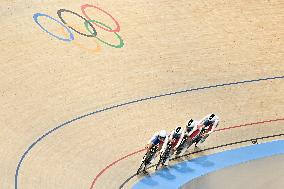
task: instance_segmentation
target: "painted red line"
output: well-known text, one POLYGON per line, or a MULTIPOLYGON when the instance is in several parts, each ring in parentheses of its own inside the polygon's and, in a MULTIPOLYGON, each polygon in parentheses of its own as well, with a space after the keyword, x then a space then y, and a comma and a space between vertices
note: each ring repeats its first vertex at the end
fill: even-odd
POLYGON ((144 149, 146 148, 142 149, 141 149, 127 155, 113 162, 106 167, 100 171, 100 172, 94 179, 90 188, 91 189, 93 189, 94 185, 100 176, 107 170, 111 167, 115 165, 117 163, 123 160, 124 159, 125 159, 131 156, 141 152, 147 149, 144 149))
MULTIPOLYGON (((93 189, 95 184, 100 176, 106 171, 119 162, 129 157, 144 151, 147 149, 141 149, 124 156, 117 160, 113 162, 108 165, 98 173, 94 179, 90 188, 91 189, 93 189)), ((223 131, 237 128, 249 126, 255 126, 261 124, 275 122, 280 121, 284 121, 284 118, 279 118, 277 119, 271 120, 267 120, 258 122, 248 123, 240 125, 232 126, 216 130, 213 132, 222 131, 223 131)))
POLYGON ((265 123, 267 123, 279 121, 284 121, 284 118, 278 118, 280 119, 268 120, 258 122, 243 124, 242 125, 232 126, 220 129, 215 130, 214 132, 227 130, 232 129, 243 127, 249 126, 253 126, 265 123))

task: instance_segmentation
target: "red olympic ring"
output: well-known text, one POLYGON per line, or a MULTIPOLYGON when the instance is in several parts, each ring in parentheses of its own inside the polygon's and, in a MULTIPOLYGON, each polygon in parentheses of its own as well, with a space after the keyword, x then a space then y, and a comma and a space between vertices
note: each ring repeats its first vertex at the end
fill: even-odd
POLYGON ((93 19, 92 19, 86 14, 85 9, 89 7, 92 7, 97 9, 103 12, 109 16, 115 23, 116 27, 115 29, 111 29, 104 27, 103 26, 96 23, 93 23, 93 24, 102 29, 109 32, 119 32, 120 30, 120 26, 117 20, 110 14, 104 10, 94 5, 84 4, 86 5, 81 5, 81 10, 85 17, 89 20, 95 20, 93 19))

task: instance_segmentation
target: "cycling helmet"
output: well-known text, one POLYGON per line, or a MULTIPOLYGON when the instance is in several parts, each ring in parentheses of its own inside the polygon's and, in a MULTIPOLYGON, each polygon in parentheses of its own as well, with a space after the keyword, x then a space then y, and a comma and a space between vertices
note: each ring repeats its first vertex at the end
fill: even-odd
POLYGON ((189 132, 193 130, 191 129, 193 129, 195 124, 193 119, 190 119, 186 127, 186 131, 189 132))
POLYGON ((194 121, 193 119, 190 119, 188 122, 187 126, 191 126, 194 121))
POLYGON ((182 133, 182 129, 179 125, 179 127, 176 127, 174 131, 173 137, 175 138, 180 137, 180 136, 182 133))
POLYGON ((165 130, 161 130, 159 133, 159 137, 163 139, 165 139, 167 134, 165 130))
POLYGON ((215 122, 215 114, 211 114, 208 119, 207 118, 204 122, 204 126, 207 127, 211 125, 215 122))
POLYGON ((213 120, 214 117, 215 119, 215 114, 212 113, 209 117, 210 122, 212 120, 213 120))

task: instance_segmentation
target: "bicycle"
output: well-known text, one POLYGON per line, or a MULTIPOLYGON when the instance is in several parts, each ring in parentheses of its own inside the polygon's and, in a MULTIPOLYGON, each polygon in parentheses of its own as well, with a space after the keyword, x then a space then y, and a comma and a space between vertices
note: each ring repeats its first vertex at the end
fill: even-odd
POLYGON ((146 153, 143 157, 142 163, 141 164, 137 171, 137 175, 141 173, 143 169, 143 172, 146 172, 146 169, 147 165, 151 164, 151 161, 156 153, 158 149, 158 145, 154 145, 156 146, 151 147, 151 149, 147 152, 146 153))
POLYGON ((164 165, 166 161, 169 157, 171 154, 172 147, 173 143, 172 142, 168 142, 167 146, 165 150, 160 156, 160 158, 156 166, 155 170, 156 170, 158 169, 160 165, 164 165))

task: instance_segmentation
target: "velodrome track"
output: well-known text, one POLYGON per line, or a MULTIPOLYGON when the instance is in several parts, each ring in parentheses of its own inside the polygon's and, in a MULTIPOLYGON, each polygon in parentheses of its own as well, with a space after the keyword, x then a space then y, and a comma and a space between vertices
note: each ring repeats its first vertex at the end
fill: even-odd
MULTIPOLYGON (((126 184, 125 182, 136 170, 144 153, 141 149, 154 132, 163 128, 169 131, 178 125, 184 125, 189 118, 199 119, 213 111, 221 117, 220 131, 212 134, 205 143, 200 146, 200 150, 220 145, 265 136, 280 135, 262 140, 261 142, 282 139, 284 113, 284 68, 283 64, 284 30, 284 2, 273 0, 264 2, 252 1, 236 1, 230 2, 219 0, 207 1, 135 1, 84 1, 80 2, 72 0, 67 2, 62 0, 42 1, 31 0, 26 2, 14 1, 1 2, 1 49, 0 96, 2 108, 0 116, 1 121, 0 144, 0 188, 10 189, 55 188, 107 188, 132 187, 141 177, 133 177, 126 184), (84 25, 84 11, 90 17, 97 34, 96 38, 84 36, 73 31, 89 34, 84 25), (57 14, 57 10, 61 10, 62 22, 57 14)), ((204 151, 188 156, 187 159, 249 145, 249 141, 204 151)), ((174 165, 182 159, 170 162, 174 165)))

